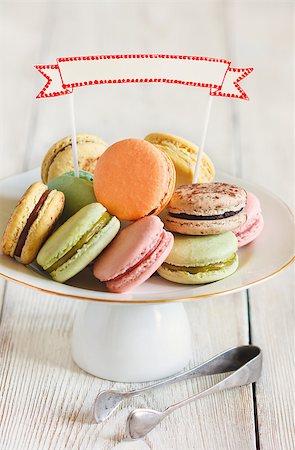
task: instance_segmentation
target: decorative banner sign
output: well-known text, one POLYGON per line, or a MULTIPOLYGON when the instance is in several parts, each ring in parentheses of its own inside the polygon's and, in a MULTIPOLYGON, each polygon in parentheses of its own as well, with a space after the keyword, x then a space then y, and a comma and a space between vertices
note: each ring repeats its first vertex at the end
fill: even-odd
POLYGON ((247 95, 239 85, 240 81, 252 72, 253 68, 232 68, 230 62, 224 59, 194 56, 151 54, 133 54, 129 55, 105 55, 57 58, 57 65, 36 65, 35 67, 48 81, 36 98, 54 97, 72 93, 74 88, 85 86, 113 83, 170 83, 209 88, 211 96, 222 96, 249 100, 247 95))

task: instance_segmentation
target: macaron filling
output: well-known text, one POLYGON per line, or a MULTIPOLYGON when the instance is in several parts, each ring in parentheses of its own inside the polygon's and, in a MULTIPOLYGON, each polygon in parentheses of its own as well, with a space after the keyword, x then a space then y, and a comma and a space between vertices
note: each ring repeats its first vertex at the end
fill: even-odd
POLYGON ((112 281, 117 281, 129 274, 142 264, 145 261, 149 259, 151 255, 155 252, 165 238, 167 232, 163 231, 159 237, 159 238, 150 250, 144 255, 139 259, 137 263, 127 269, 127 270, 113 278, 106 280, 107 282, 112 281))
POLYGON ((47 189, 49 190, 44 191, 39 200, 37 203, 29 216, 25 226, 22 231, 19 237, 14 254, 14 256, 19 257, 20 257, 27 238, 31 227, 37 218, 39 213, 51 191, 51 190, 47 189))
POLYGON ((217 262, 215 263, 202 266, 196 266, 192 267, 180 266, 173 265, 165 262, 162 265, 162 267, 168 270, 176 272, 176 271, 187 272, 192 274, 196 274, 201 272, 205 273, 213 271, 222 270, 231 266, 234 262, 236 258, 236 254, 234 253, 231 257, 223 261, 217 262))
POLYGON ((75 245, 60 258, 56 262, 46 269, 47 272, 50 273, 56 270, 64 264, 71 258, 86 244, 107 225, 110 221, 112 217, 108 212, 105 212, 100 218, 93 226, 90 230, 85 233, 75 245))
POLYGON ((193 215, 182 213, 175 213, 169 212, 169 215, 176 218, 187 220, 214 220, 223 219, 234 216, 240 213, 245 208, 242 208, 237 211, 226 211, 225 213, 217 215, 205 215, 207 216, 201 215, 193 215))

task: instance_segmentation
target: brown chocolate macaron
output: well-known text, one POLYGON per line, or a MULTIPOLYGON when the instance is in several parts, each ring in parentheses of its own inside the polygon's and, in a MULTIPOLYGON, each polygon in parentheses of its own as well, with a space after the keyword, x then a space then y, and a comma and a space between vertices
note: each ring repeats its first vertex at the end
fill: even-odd
POLYGON ((49 190, 48 187, 41 182, 36 182, 30 186, 20 199, 11 216, 4 232, 1 245, 3 253, 9 256, 18 258, 21 263, 25 264, 29 264, 35 259, 40 248, 54 227, 60 216, 63 210, 64 204, 64 193, 54 190, 49 190))
POLYGON ((169 230, 182 234, 195 235, 205 235, 218 234, 230 231, 242 225, 246 220, 246 213, 245 209, 246 203, 246 191, 240 187, 225 183, 199 183, 180 186, 173 195, 168 206, 168 215, 164 226, 169 230))

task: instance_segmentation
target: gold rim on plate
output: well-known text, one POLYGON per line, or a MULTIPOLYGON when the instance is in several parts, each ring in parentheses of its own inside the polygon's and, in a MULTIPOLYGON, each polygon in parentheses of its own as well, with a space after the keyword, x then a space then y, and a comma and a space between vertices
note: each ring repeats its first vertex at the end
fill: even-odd
POLYGON ((168 299, 138 300, 140 299, 124 300, 120 299, 120 300, 100 298, 81 296, 73 294, 69 294, 61 293, 47 289, 41 288, 9 276, 2 273, 0 275, 7 280, 16 282, 24 286, 29 287, 42 292, 59 296, 73 298, 83 300, 104 302, 113 303, 167 303, 179 301, 186 301, 196 299, 218 296, 228 294, 232 294, 251 287, 262 282, 267 279, 271 278, 285 269, 295 261, 295 255, 289 261, 280 268, 274 272, 266 276, 249 283, 236 288, 213 293, 209 294, 198 295, 187 297, 183 297, 168 299))

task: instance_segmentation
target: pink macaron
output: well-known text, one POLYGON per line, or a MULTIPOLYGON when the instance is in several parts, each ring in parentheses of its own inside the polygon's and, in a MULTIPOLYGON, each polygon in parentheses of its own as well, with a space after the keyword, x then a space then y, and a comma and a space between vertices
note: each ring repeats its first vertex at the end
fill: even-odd
POLYGON ((247 192, 246 212, 247 218, 246 222, 240 227, 233 230, 233 231, 237 238, 238 242, 238 247, 241 247, 251 242, 258 237, 262 230, 264 225, 263 217, 261 213, 261 208, 260 203, 257 197, 251 192, 247 192))
POLYGON ((129 291, 146 281, 162 264, 172 249, 174 239, 172 233, 165 231, 163 227, 163 222, 156 216, 149 216, 141 219, 124 228, 112 242, 94 264, 93 270, 94 276, 105 283, 109 291, 116 293, 121 293, 129 291))

